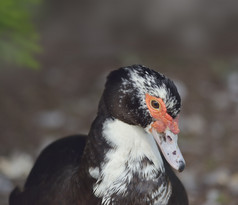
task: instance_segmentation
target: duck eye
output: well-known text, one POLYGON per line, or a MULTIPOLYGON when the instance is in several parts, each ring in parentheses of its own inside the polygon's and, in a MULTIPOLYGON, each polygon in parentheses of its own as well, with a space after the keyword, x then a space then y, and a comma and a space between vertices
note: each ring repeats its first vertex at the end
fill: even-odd
POLYGON ((160 105, 158 101, 154 100, 151 101, 151 106, 155 109, 159 109, 160 107, 160 105))

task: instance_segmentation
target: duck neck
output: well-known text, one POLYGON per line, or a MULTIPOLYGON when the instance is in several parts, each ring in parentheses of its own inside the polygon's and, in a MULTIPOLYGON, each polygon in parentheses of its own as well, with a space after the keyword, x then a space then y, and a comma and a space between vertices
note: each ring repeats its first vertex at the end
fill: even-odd
POLYGON ((95 196, 103 199, 101 200, 105 203, 119 200, 120 198, 131 200, 129 194, 135 198, 136 195, 143 200, 161 200, 161 196, 163 200, 162 202, 167 201, 171 193, 171 189, 169 180, 165 173, 163 160, 161 156, 153 136, 144 131, 142 127, 127 124, 119 120, 110 118, 104 118, 104 119, 97 117, 90 132, 87 148, 90 148, 90 157, 90 168, 88 165, 88 172, 91 177, 95 179, 93 190, 95 196))

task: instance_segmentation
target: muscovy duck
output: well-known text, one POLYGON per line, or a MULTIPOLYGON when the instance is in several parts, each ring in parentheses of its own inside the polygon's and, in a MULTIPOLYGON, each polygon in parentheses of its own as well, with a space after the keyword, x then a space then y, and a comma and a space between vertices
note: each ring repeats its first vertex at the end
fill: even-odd
POLYGON ((42 151, 31 171, 22 190, 17 187, 12 192, 9 199, 10 205, 97 205, 102 204, 129 205, 187 205, 188 201, 186 192, 183 185, 174 173, 171 167, 181 172, 185 167, 185 162, 177 144, 179 130, 178 125, 178 115, 180 111, 181 101, 179 94, 173 82, 162 74, 141 65, 132 65, 111 72, 108 76, 104 91, 100 101, 96 118, 92 124, 88 136, 76 135, 57 140, 42 151))

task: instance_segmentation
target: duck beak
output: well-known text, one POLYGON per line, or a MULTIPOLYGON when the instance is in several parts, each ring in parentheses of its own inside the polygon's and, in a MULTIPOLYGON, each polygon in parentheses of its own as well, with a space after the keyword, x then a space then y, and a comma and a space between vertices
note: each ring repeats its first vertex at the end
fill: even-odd
POLYGON ((170 131, 171 130, 167 128, 163 133, 157 131, 157 129, 152 126, 151 131, 152 134, 160 149, 168 163, 175 169, 181 172, 184 170, 185 166, 185 161, 182 155, 177 143, 178 137, 178 135, 170 131))
POLYGON ((175 169, 181 172, 184 170, 185 166, 185 161, 182 155, 177 143, 179 130, 178 121, 179 116, 178 116, 174 119, 167 113, 167 109, 165 104, 161 98, 159 98, 146 94, 145 98, 146 104, 151 115, 154 121, 152 123, 149 130, 152 134, 160 149, 168 163, 175 169))

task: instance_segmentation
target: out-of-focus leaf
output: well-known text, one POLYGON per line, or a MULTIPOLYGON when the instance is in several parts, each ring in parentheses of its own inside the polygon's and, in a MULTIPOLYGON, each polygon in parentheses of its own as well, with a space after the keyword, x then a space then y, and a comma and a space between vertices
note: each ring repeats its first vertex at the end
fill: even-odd
POLYGON ((41 51, 41 48, 38 43, 39 37, 35 29, 33 22, 33 13, 39 4, 41 0, 1 0, 0 3, 0 66, 2 67, 5 65, 15 65, 23 67, 38 68, 39 64, 33 55, 41 51))

